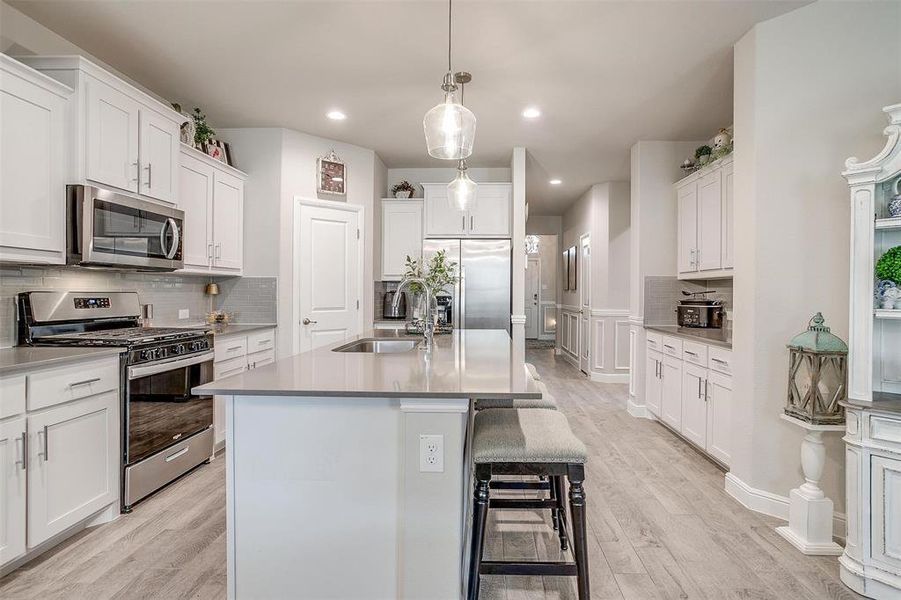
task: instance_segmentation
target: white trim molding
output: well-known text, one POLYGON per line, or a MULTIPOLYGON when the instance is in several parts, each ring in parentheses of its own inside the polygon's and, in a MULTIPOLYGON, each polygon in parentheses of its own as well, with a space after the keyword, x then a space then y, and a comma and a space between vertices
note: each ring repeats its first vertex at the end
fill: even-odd
POLYGON ((637 418, 643 418, 656 421, 658 419, 651 412, 647 410, 646 406, 642 404, 638 404, 634 402, 634 398, 630 396, 627 405, 627 411, 630 416, 637 418))
MULTIPOLYGON (((725 474, 724 490, 732 497, 745 507, 750 510, 783 520, 788 522, 790 502, 790 498, 752 487, 730 472, 725 474)), ((833 513, 833 535, 839 539, 844 540, 846 529, 846 516, 841 513, 833 513)))
POLYGON ((629 317, 629 311, 626 309, 591 309, 590 316, 595 317, 629 317))
POLYGON ((511 323, 515 325, 524 325, 526 322, 526 315, 511 315, 511 323))
POLYGON ((590 375, 590 380, 594 382, 613 384, 628 384, 629 380, 629 376, 628 373, 605 373, 592 371, 590 375))

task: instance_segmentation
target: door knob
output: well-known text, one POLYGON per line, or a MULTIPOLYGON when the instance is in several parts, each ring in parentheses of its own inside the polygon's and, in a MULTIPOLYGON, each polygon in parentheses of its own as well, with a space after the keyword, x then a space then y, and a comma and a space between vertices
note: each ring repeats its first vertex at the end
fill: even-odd
POLYGON ((306 325, 315 324, 319 322, 317 321, 311 320, 308 318, 304 318, 302 322, 302 324, 306 325))

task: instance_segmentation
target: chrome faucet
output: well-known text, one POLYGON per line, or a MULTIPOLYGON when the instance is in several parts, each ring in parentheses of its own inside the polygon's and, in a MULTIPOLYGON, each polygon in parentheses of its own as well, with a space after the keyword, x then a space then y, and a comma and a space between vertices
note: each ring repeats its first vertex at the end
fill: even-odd
POLYGON ((412 284, 419 284, 422 288, 424 292, 426 301, 425 316, 423 327, 423 333, 424 339, 422 348, 427 351, 431 351, 433 342, 434 328, 434 317, 432 313, 432 290, 424 278, 414 277, 405 277, 397 287, 393 302, 393 308, 396 312, 400 301, 403 288, 412 284))

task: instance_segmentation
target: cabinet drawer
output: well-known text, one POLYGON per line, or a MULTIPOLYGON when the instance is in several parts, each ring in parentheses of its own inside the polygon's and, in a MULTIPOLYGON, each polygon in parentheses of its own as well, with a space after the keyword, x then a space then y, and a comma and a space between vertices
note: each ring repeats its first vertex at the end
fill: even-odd
POLYGON ((709 349, 709 365, 710 369, 726 374, 732 375, 733 371, 732 366, 732 352, 727 349, 711 346, 709 349))
POLYGON ((707 367, 708 361, 708 346, 688 341, 683 341, 683 360, 705 368, 707 367))
POLYGON ((249 354, 259 352, 266 350, 273 349, 275 341, 275 330, 266 330, 264 331, 251 333, 247 335, 247 353, 249 354))
POLYGON ((120 375, 118 358, 97 361, 81 362, 62 367, 40 371, 27 375, 27 409, 31 411, 98 394, 118 388, 120 375))
POLYGON ((248 369, 258 368, 273 363, 275 360, 275 351, 271 349, 261 352, 257 352, 252 354, 248 354, 247 359, 247 365, 248 369))
POLYGON ((215 356, 214 360, 216 363, 240 357, 244 357, 247 353, 247 336, 237 336, 235 337, 230 337, 219 340, 216 340, 214 348, 215 352, 215 356))
POLYGON ((26 404, 26 376, 23 374, 0 378, 0 419, 4 418, 25 412, 26 404))
POLYGON ((662 336, 662 346, 661 351, 665 354, 682 360, 683 348, 683 343, 681 339, 667 336, 662 336))
POLYGON ((223 378, 238 374, 246 370, 247 366, 247 356, 239 356, 239 357, 220 362, 214 363, 214 376, 217 380, 223 378))
POLYGON ((871 440, 885 443, 901 448, 901 418, 891 418, 874 415, 870 415, 868 433, 871 440))
POLYGON ((650 331, 646 331, 646 345, 648 350, 662 351, 662 334, 656 333, 650 331))

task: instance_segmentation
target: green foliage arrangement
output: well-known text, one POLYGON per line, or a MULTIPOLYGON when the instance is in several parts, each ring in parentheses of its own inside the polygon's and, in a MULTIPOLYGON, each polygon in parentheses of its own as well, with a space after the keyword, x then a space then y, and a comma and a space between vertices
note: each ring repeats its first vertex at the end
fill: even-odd
POLYGON ((875 274, 878 279, 889 280, 901 286, 901 246, 895 246, 883 254, 876 263, 875 270, 875 274))
POLYGON ((412 194, 415 193, 415 186, 406 180, 402 180, 391 188, 392 196, 398 192, 403 191, 408 191, 412 194))
POLYGON ((215 132, 206 121, 206 115, 202 113, 199 108, 195 107, 194 109, 193 118, 195 126, 195 135, 194 139, 195 145, 202 147, 202 145, 208 142, 215 134, 215 132))
MULTIPOLYGON (((435 294, 445 287, 456 284, 458 280, 456 272, 458 264, 454 261, 448 261, 445 250, 439 250, 424 266, 422 261, 407 256, 405 264, 405 277, 423 278, 435 294)), ((414 283, 409 286, 410 291, 417 295, 423 292, 421 285, 414 283)))
POLYGON ((703 145, 698 147, 695 151, 695 159, 698 160, 701 156, 708 155, 708 156, 712 154, 712 148, 708 145, 703 145))

